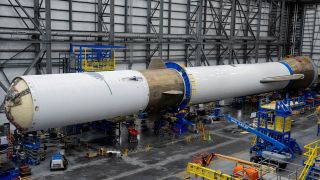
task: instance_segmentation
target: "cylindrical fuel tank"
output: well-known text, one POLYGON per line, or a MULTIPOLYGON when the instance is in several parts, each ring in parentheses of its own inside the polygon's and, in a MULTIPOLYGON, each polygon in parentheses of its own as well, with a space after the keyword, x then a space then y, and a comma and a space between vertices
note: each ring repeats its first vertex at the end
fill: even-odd
POLYGON ((237 97, 259 93, 268 92, 273 90, 277 90, 285 88, 289 83, 289 81, 285 81, 272 83, 260 83, 260 80, 267 77, 282 76, 290 75, 288 68, 284 64, 277 62, 272 63, 252 64, 223 65, 223 66, 195 67, 185 68, 191 81, 195 81, 192 85, 192 92, 191 103, 195 104, 209 102, 222 99, 233 97, 237 97))
POLYGON ((7 118, 17 127, 22 130, 26 130, 30 131, 44 129, 51 127, 59 127, 73 124, 77 124, 92 121, 101 120, 118 116, 133 114, 143 110, 147 107, 149 100, 149 87, 146 79, 139 71, 125 70, 124 71, 102 72, 79 73, 67 74, 57 74, 40 76, 36 75, 24 76, 15 79, 6 98, 6 110, 7 118))

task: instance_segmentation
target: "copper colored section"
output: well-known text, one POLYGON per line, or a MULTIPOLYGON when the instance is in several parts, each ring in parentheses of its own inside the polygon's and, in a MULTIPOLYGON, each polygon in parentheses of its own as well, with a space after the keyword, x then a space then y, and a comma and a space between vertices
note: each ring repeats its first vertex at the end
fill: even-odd
POLYGON ((171 69, 156 69, 154 70, 140 71, 145 77, 147 79, 149 87, 149 103, 147 107, 148 111, 153 111, 176 106, 182 101, 184 90, 184 83, 182 78, 179 73, 175 70, 171 69), (173 94, 168 93, 164 93, 171 91, 182 92, 180 93, 182 94, 171 93, 173 94))
POLYGON ((293 72, 293 74, 304 74, 304 79, 302 80, 291 81, 289 85, 288 84, 288 88, 293 89, 306 88, 308 87, 317 80, 318 75, 318 71, 317 68, 309 57, 305 56, 299 57, 300 56, 296 57, 291 57, 284 60, 291 68, 293 72))
POLYGON ((152 59, 148 67, 148 70, 157 69, 166 69, 164 62, 160 59, 152 59))

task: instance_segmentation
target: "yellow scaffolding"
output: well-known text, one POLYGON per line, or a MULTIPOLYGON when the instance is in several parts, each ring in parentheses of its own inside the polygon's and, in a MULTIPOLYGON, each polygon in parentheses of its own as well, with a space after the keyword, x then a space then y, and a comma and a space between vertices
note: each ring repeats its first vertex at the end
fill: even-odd
POLYGON ((310 169, 314 163, 316 159, 320 157, 320 151, 319 153, 320 147, 320 140, 318 140, 307 145, 303 147, 307 150, 304 154, 308 159, 307 160, 305 163, 305 165, 298 179, 301 180, 305 180, 307 176, 310 169))
POLYGON ((116 53, 117 52, 113 51, 113 55, 112 58, 104 58, 100 60, 94 60, 88 61, 87 58, 87 50, 85 47, 84 52, 84 58, 82 61, 82 67, 83 71, 89 72, 106 71, 111 71, 115 70, 116 66, 116 53))
POLYGON ((193 174, 196 176, 205 178, 209 180, 242 180, 239 178, 235 178, 227 174, 225 174, 218 170, 213 170, 194 163, 188 163, 187 170, 188 175, 193 174))

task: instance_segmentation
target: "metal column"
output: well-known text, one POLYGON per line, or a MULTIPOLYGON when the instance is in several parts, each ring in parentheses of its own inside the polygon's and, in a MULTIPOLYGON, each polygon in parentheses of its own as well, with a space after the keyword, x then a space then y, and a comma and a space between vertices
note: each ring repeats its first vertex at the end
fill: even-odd
MULTIPOLYGON (((128 33, 132 33, 132 15, 133 1, 131 0, 125 0, 125 32, 128 33)), ((131 42, 129 45, 129 60, 128 69, 131 69, 133 64, 133 45, 131 42)), ((127 50, 125 50, 125 60, 127 60, 127 50)), ((125 41, 131 40, 131 38, 125 38, 125 41)))
MULTIPOLYGON (((172 0, 169 0, 168 3, 168 34, 171 34, 171 18, 172 4, 172 0)), ((167 58, 169 61, 170 57, 170 39, 168 39, 167 52, 167 58)))
MULTIPOLYGON (((73 7, 72 0, 69 0, 69 31, 72 31, 73 29, 73 25, 72 20, 73 22, 73 17, 72 13, 73 9, 72 11, 73 7)), ((72 36, 70 36, 70 40, 72 40, 72 36)))
MULTIPOLYGON (((219 39, 217 40, 216 51, 217 60, 216 65, 224 64, 223 63, 222 61, 221 63, 221 40, 219 39)), ((222 14, 223 4, 223 0, 220 0, 219 3, 219 9, 220 7, 219 14, 216 16, 220 17, 218 19, 218 21, 222 19, 222 14)), ((217 30, 217 35, 220 36, 222 35, 222 24, 220 23, 218 23, 217 30)))
MULTIPOLYGON (((185 34, 188 35, 190 34, 190 10, 191 0, 187 0, 187 4, 186 9, 187 9, 186 16, 186 25, 185 34)), ((189 60, 189 39, 186 39, 184 50, 185 50, 184 54, 185 56, 184 65, 187 66, 190 61, 189 60)))
MULTIPOLYGON (((98 33, 102 33, 103 16, 102 9, 103 8, 102 4, 102 0, 98 0, 97 14, 98 18, 97 29, 98 33)), ((102 41, 102 37, 98 37, 98 41, 102 41)))
POLYGON ((283 43, 285 43, 283 39, 283 23, 286 21, 284 21, 285 5, 285 1, 282 1, 281 4, 281 11, 279 27, 279 37, 278 42, 279 40, 278 49, 278 60, 279 62, 282 58, 283 54, 283 43))
MULTIPOLYGON (((248 41, 246 40, 243 41, 244 43, 242 47, 243 49, 243 62, 245 65, 248 61, 248 55, 247 51, 248 47, 248 41)), ((246 13, 245 11, 246 17, 249 17, 250 13, 250 8, 251 0, 246 0, 246 13)), ((248 37, 249 27, 250 26, 249 22, 246 22, 246 24, 244 30, 244 37, 248 37)))
POLYGON ((195 53, 195 66, 201 66, 202 50, 202 14, 203 0, 198 0, 197 3, 197 9, 198 7, 196 18, 196 32, 197 44, 195 48, 196 48, 195 53))
MULTIPOLYGON (((147 23, 146 28, 147 34, 150 34, 151 30, 151 0, 147 0, 147 23)), ((147 69, 151 60, 151 51, 150 53, 151 49, 150 38, 147 38, 146 47, 146 65, 147 69)))
MULTIPOLYGON (((37 25, 40 26, 39 18, 40 16, 40 11, 39 0, 34 0, 34 20, 37 25)), ((40 43, 34 43, 33 46, 34 44, 35 52, 35 57, 37 57, 40 52, 40 43)), ((41 64, 39 61, 36 65, 36 74, 41 74, 41 64)), ((35 35, 34 38, 35 39, 40 41, 40 35, 35 35)))
POLYGON ((114 29, 115 23, 114 19, 115 11, 115 0, 110 0, 110 24, 109 37, 109 41, 112 46, 114 43, 114 29))
POLYGON ((234 63, 233 60, 233 47, 235 32, 236 15, 236 0, 230 0, 231 2, 231 17, 230 30, 229 47, 229 58, 228 62, 229 64, 233 64, 234 63))
POLYGON ((257 27, 257 31, 255 43, 255 63, 258 63, 259 57, 259 53, 260 37, 261 21, 261 14, 262 4, 262 0, 258 0, 258 14, 257 27))
POLYGON ((164 16, 163 18, 164 12, 164 0, 160 0, 160 10, 159 14, 160 12, 159 26, 158 41, 158 47, 159 47, 158 51, 160 59, 163 59, 163 43, 162 45, 163 37, 163 24, 164 16))
POLYGON ((51 1, 49 0, 45 0, 45 11, 46 17, 45 15, 46 25, 46 73, 48 74, 52 74, 52 58, 51 49, 52 51, 51 42, 51 1))

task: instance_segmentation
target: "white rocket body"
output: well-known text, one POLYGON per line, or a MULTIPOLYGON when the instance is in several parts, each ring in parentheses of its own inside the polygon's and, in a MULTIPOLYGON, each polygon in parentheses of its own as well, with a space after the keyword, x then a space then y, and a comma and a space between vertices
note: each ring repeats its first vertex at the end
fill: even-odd
POLYGON ((193 93, 191 97, 191 102, 196 104, 229 98, 261 93, 268 92, 285 88, 288 85, 289 81, 285 81, 273 83, 260 83, 260 80, 267 77, 282 76, 290 75, 289 70, 283 64, 276 62, 272 63, 252 64, 226 65, 217 66, 201 67, 196 67, 186 68, 187 73, 194 78, 195 83, 193 87, 193 93))
POLYGON ((147 82, 140 72, 136 71, 129 71, 116 71, 93 73, 81 73, 59 74, 46 75, 45 78, 36 75, 28 76, 23 76, 22 79, 28 83, 32 96, 34 108, 31 131, 34 130, 45 129, 48 127, 59 127, 74 124, 84 123, 91 120, 100 120, 115 117, 121 115, 133 114, 146 108, 149 98, 149 91, 147 82), (129 78, 135 76, 141 78, 137 81, 132 81, 129 78))
MULTIPOLYGON (((10 88, 14 95, 8 95, 6 105, 6 111, 8 119, 18 128, 27 131, 32 131, 88 122, 135 114, 146 109, 150 100, 153 96, 150 92, 151 85, 148 81, 146 75, 138 71, 132 70, 124 70, 122 71, 96 72, 62 74, 21 76, 12 84, 10 88), (17 98, 17 95, 27 89, 29 90, 17 98), (15 102, 18 98, 19 102, 15 102)), ((285 80, 269 83, 261 83, 261 79, 278 76, 289 76, 293 74, 289 67, 283 63, 277 62, 272 63, 254 64, 209 66, 184 68, 190 82, 191 96, 188 103, 197 104, 228 98, 262 93, 286 88, 291 80, 285 80)), ((185 100, 187 86, 183 90, 185 100)), ((184 75, 177 71, 177 72, 182 79, 184 75)), ((184 80, 184 87, 188 83, 184 80)))

